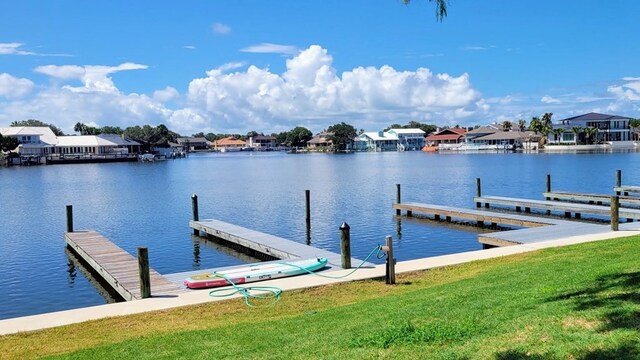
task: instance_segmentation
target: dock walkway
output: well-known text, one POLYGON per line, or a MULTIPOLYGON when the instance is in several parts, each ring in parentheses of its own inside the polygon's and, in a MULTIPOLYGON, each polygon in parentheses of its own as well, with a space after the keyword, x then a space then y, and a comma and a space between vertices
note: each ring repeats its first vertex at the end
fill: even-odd
MULTIPOLYGON (((103 236, 94 231, 65 232, 65 239, 69 247, 85 261, 117 292, 126 300, 129 301, 142 298, 140 289, 138 260, 130 254, 103 236)), ((151 291, 152 297, 177 295, 186 291, 184 288, 172 282, 154 270, 150 268, 151 291)))
MULTIPOLYGON (((530 212, 532 208, 550 211, 565 212, 565 217, 570 218, 573 212, 576 218, 580 218, 582 214, 588 214, 600 216, 610 217, 611 213, 610 207, 604 206, 544 200, 536 200, 506 197, 492 196, 483 196, 481 197, 474 197, 474 202, 489 205, 514 206, 516 211, 520 213, 524 207, 524 212, 530 212)), ((619 208, 619 217, 636 220, 640 219, 640 209, 619 208)))
MULTIPOLYGON (((578 202, 601 205, 610 205, 612 195, 600 194, 593 194, 558 191, 554 191, 552 192, 544 192, 543 196, 548 199, 558 201, 578 202)), ((635 206, 640 206, 640 197, 634 196, 619 196, 620 205, 635 206)))
POLYGON ((614 188, 614 192, 619 195, 622 193, 625 195, 629 195, 629 193, 640 193, 640 186, 639 186, 620 185, 622 186, 615 186, 614 188))
MULTIPOLYGON (((213 219, 209 219, 198 221, 190 221, 189 226, 194 229, 254 251, 282 260, 303 259, 321 257, 327 258, 330 265, 340 267, 341 265, 341 255, 339 254, 272 235, 249 229, 243 227, 213 219)), ((354 265, 360 264, 363 260, 352 258, 350 262, 354 265)), ((373 264, 365 264, 369 266, 373 264)))

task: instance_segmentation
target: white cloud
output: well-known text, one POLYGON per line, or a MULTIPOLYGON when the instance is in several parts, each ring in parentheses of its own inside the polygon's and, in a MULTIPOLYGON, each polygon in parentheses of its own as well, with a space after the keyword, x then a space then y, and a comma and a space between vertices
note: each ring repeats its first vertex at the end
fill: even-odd
POLYGON ((542 97, 540 101, 546 104, 560 104, 561 102, 559 99, 546 95, 542 97))
POLYGON ((25 44, 13 42, 15 43, 0 43, 0 55, 36 55, 35 53, 19 49, 25 44))
POLYGON ((180 97, 180 96, 179 92, 174 88, 169 86, 162 90, 156 90, 153 95, 153 99, 160 102, 167 102, 172 101, 180 97))
POLYGON ((197 49, 196 48, 195 46, 191 45, 187 45, 183 46, 184 49, 193 50, 197 49))
POLYGON ((67 86, 66 88, 72 91, 81 92, 101 91, 102 92, 117 92, 118 90, 115 86, 112 80, 108 75, 122 71, 147 69, 146 65, 131 63, 124 63, 117 66, 101 66, 89 65, 85 66, 69 65, 58 66, 54 65, 49 65, 37 67, 34 71, 56 78, 64 80, 79 80, 83 83, 84 87, 75 87, 67 86))
POLYGON ((34 84, 31 80, 23 78, 16 78, 9 74, 5 73, 0 73, 0 96, 3 96, 7 98, 17 98, 22 97, 26 95, 31 91, 34 86, 34 84))
POLYGON ((261 43, 261 44, 250 46, 239 50, 243 52, 254 53, 270 53, 288 55, 295 55, 300 51, 294 46, 288 45, 284 45, 268 43, 261 43))
POLYGON ((222 35, 226 35, 230 33, 231 32, 231 28, 228 26, 224 24, 220 23, 214 23, 212 26, 212 30, 215 34, 222 35))

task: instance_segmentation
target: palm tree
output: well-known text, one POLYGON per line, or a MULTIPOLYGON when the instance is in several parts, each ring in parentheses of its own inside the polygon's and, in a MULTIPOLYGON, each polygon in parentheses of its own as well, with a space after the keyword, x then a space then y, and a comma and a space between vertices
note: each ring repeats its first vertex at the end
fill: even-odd
POLYGON ((632 130, 636 141, 638 138, 638 133, 640 129, 640 119, 631 119, 629 122, 629 126, 632 130))
POLYGON ((553 113, 544 113, 542 117, 541 122, 543 126, 547 126, 550 128, 552 128, 552 121, 551 119, 553 115, 553 113))
POLYGON ((512 127, 512 123, 510 121, 506 120, 504 121, 503 121, 501 125, 503 130, 504 131, 506 132, 511 131, 512 127))
MULTIPOLYGON (((436 17, 438 21, 442 21, 443 18, 447 16, 447 0, 429 0, 429 2, 435 2, 436 6, 436 17)), ((402 0, 405 5, 408 5, 411 1, 412 0, 402 0)))
POLYGON ((575 135, 575 142, 576 146, 578 144, 579 136, 582 132, 582 127, 578 126, 576 126, 572 128, 572 130, 575 135))
POLYGON ((595 143, 595 136, 597 135, 598 131, 598 129, 594 127, 588 127, 584 129, 584 132, 587 138, 591 144, 595 143))
POLYGON ((74 127, 74 131, 80 133, 80 135, 85 135, 87 126, 83 123, 79 122, 77 122, 74 127))
POLYGON ((552 132, 554 135, 555 140, 558 144, 560 142, 563 132, 564 134, 564 129, 560 128, 556 128, 552 130, 552 132))
POLYGON ((526 120, 522 119, 519 119, 518 122, 518 127, 519 131, 525 131, 527 123, 526 120))
POLYGON ((529 130, 534 132, 537 135, 540 131, 542 128, 542 124, 539 118, 537 117, 533 117, 529 125, 529 130))

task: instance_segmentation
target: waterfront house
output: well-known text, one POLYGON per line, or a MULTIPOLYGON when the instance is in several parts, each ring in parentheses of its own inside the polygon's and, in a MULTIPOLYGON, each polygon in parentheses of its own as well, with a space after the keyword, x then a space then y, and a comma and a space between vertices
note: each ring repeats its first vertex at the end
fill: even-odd
POLYGON ((357 136, 354 140, 352 149, 358 151, 398 151, 398 145, 399 141, 398 137, 395 133, 379 131, 380 132, 365 132, 357 136))
POLYGON ((256 135, 258 136, 253 136, 249 138, 248 143, 249 146, 258 150, 271 150, 275 149, 277 145, 276 142, 276 138, 273 136, 256 135))
POLYGON ((422 129, 414 128, 395 128, 387 130, 388 136, 394 136, 398 139, 397 142, 397 151, 411 151, 420 150, 424 147, 425 143, 425 137, 426 133, 422 129))
POLYGON ((53 153, 59 155, 70 155, 81 156, 92 155, 108 155, 115 156, 140 153, 140 145, 138 142, 124 138, 122 136, 114 134, 101 134, 99 135, 61 136, 57 137, 57 141, 53 153))
POLYGON ((21 126, 15 127, 0 128, 0 135, 7 137, 13 137, 17 139, 20 144, 14 151, 23 156, 45 156, 52 153, 57 142, 56 136, 49 127, 30 127, 21 126))
POLYGON ((584 141, 586 137, 583 131, 588 128, 593 128, 597 129, 593 139, 593 143, 607 143, 611 145, 620 145, 629 144, 633 139, 633 134, 629 124, 631 118, 623 116, 602 114, 593 112, 563 119, 553 125, 553 129, 562 129, 563 133, 557 136, 551 132, 548 136, 548 142, 552 144, 578 144, 584 141), (574 129, 582 130, 577 135, 574 129))
POLYGON ((326 148, 333 148, 333 143, 330 138, 334 134, 330 132, 321 132, 313 137, 313 138, 307 141, 307 148, 313 149, 326 148))
POLYGON ((237 137, 230 136, 225 138, 217 140, 213 142, 213 147, 215 151, 227 152, 228 151, 239 151, 243 148, 247 146, 247 142, 236 138, 237 137))
POLYGON ((184 150, 188 151, 199 150, 204 150, 209 149, 209 144, 206 138, 200 137, 180 137, 176 139, 178 144, 182 146, 184 150))
POLYGON ((441 144, 458 144, 464 141, 464 136, 467 130, 464 128, 448 128, 435 133, 426 137, 425 140, 428 146, 437 146, 441 144))

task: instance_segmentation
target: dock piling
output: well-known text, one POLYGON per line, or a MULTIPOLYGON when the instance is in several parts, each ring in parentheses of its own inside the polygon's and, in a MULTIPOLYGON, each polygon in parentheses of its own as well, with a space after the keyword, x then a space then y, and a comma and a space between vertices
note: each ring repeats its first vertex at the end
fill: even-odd
POLYGON ((310 207, 310 190, 305 190, 305 209, 306 219, 307 231, 309 231, 311 222, 310 207))
POLYGON ((617 196, 612 196, 611 199, 611 227, 612 231, 618 231, 619 229, 619 197, 617 196))
MULTIPOLYGON (((622 181, 621 170, 616 170, 616 187, 621 187, 622 185, 622 181)), ((622 193, 620 191, 616 191, 616 194, 619 195, 622 193)))
MULTIPOLYGON (((546 192, 549 193, 551 192, 551 174, 547 174, 546 177, 546 192)), ((545 212, 547 216, 551 215, 551 211, 549 210, 548 210, 545 212)), ((551 198, 547 197, 546 200, 551 200, 551 198)))
POLYGON ((395 284, 395 259, 393 253, 392 236, 386 236, 385 238, 386 242, 386 246, 382 246, 382 250, 386 252, 387 255, 385 263, 386 274, 385 275, 386 284, 395 284))
POLYGON ((151 292, 150 273, 149 266, 148 249, 145 247, 138 247, 138 256, 139 274, 140 286, 141 298, 147 298, 151 297, 151 292))
MULTIPOLYGON (((191 198, 192 198, 192 205, 193 221, 199 221, 199 217, 198 200, 198 196, 194 193, 191 198)), ((193 231, 193 235, 199 236, 199 230, 194 229, 193 231)))
POLYGON ((351 263, 350 240, 350 226, 345 222, 343 222, 339 229, 340 229, 341 243, 341 262, 342 268, 347 269, 351 268, 351 263))
MULTIPOLYGON (((399 204, 401 203, 401 184, 396 184, 396 203, 399 204)), ((401 211, 400 209, 396 209, 396 215, 401 215, 401 211)))
POLYGON ((72 231, 73 233, 73 210, 72 205, 66 205, 66 212, 67 228, 67 232, 71 233, 72 231))
MULTIPOLYGON (((481 180, 480 178, 476 178, 476 197, 481 197, 481 180)), ((477 202, 476 205, 477 208, 479 208, 481 207, 481 203, 479 202, 477 202)))

